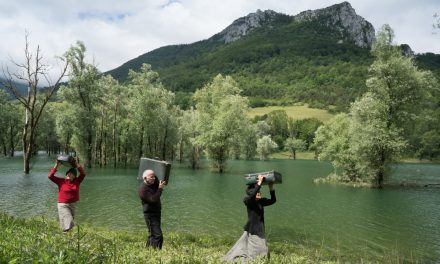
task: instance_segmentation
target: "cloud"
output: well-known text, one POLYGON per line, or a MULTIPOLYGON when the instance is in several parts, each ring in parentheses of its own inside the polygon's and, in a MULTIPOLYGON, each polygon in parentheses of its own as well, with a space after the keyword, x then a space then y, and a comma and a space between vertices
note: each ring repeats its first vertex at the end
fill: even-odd
POLYGON ((96 20, 101 20, 109 22, 118 22, 123 20, 129 14, 117 12, 118 13, 112 13, 97 11, 83 11, 85 12, 80 12, 79 11, 78 16, 80 20, 91 20, 95 19, 96 20))
MULTIPOLYGON (((0 64, 8 64, 8 57, 24 59, 24 35, 27 30, 30 34, 30 39, 33 49, 38 44, 44 53, 46 59, 53 61, 53 57, 62 55, 78 40, 83 41, 87 48, 87 58, 89 62, 95 61, 101 71, 106 71, 119 66, 127 61, 154 49, 167 45, 190 43, 208 38, 224 29, 236 19, 259 9, 264 10, 270 9, 284 14, 295 15, 305 10, 322 8, 342 2, 333 0, 296 0, 227 0, 217 1, 195 0, 126 0, 122 1, 108 0, 81 1, 73 0, 42 0, 38 1, 28 0, 0 2, 0 33, 2 37, 0 44, 0 64)), ((369 1, 355 0, 349 2, 357 13, 373 24, 376 30, 386 22, 395 30, 396 42, 409 44, 418 53, 430 51, 440 54, 440 34, 432 34, 433 15, 440 12, 440 2, 436 0, 420 0, 416 2, 411 0, 373 0, 369 1)))

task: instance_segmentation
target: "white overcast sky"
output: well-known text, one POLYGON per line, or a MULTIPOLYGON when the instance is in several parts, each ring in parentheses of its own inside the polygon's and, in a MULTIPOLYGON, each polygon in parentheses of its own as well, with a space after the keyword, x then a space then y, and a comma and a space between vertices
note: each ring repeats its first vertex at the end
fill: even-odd
MULTIPOLYGON (((35 50, 37 43, 43 52, 46 63, 51 64, 54 57, 61 55, 78 40, 84 41, 87 49, 88 62, 94 62, 101 71, 108 71, 144 53, 166 45, 190 43, 208 38, 224 29, 236 19, 256 11, 270 9, 280 13, 295 15, 302 11, 323 8, 343 1, 332 0, 159 0, 0 0, 0 63, 12 68, 10 58, 17 62, 24 61, 24 35, 28 30, 31 49, 35 50)), ((440 54, 440 29, 436 34, 432 26, 435 12, 440 14, 440 0, 353 0, 348 1, 360 16, 371 22, 377 31, 383 24, 388 23, 395 30, 395 42, 399 44, 406 43, 417 53, 432 52, 440 54)))

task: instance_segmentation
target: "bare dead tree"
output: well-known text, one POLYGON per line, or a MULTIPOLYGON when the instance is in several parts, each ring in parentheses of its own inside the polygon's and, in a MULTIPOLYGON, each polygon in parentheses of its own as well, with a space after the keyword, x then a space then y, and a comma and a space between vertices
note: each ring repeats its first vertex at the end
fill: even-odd
POLYGON ((24 172, 28 174, 30 170, 30 159, 35 149, 36 129, 44 109, 48 102, 54 94, 62 78, 66 76, 66 72, 68 67, 68 60, 64 57, 57 57, 57 59, 63 63, 60 66, 60 73, 54 83, 49 75, 49 66, 43 63, 43 57, 39 45, 34 54, 30 51, 29 44, 29 35, 26 31, 25 38, 25 61, 22 63, 18 63, 11 58, 11 62, 18 69, 11 73, 8 67, 2 67, 4 79, 2 82, 3 86, 16 98, 25 109, 25 116, 22 139, 23 149, 24 172), (21 95, 16 82, 23 82, 27 83, 27 93, 21 95), (39 87, 40 77, 45 79, 47 86, 43 89, 39 87))

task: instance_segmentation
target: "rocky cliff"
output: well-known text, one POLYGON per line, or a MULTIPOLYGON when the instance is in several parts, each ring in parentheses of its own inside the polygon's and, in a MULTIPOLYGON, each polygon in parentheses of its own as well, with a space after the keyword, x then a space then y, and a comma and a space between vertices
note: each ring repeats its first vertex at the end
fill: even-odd
MULTIPOLYGON (((357 14, 348 1, 325 8, 314 10, 308 10, 291 17, 293 21, 297 22, 317 20, 322 23, 339 31, 341 36, 337 43, 340 43, 347 41, 353 41, 358 47, 370 48, 375 38, 375 31, 373 25, 357 14)), ((254 29, 265 25, 269 25, 277 16, 286 16, 271 10, 261 11, 259 9, 256 13, 252 13, 236 20, 229 26, 215 36, 216 39, 225 43, 229 43, 237 40, 244 36, 254 29)))
POLYGON ((375 37, 375 31, 373 25, 357 14, 348 1, 343 3, 334 5, 326 8, 314 10, 309 10, 302 12, 294 17, 294 20, 299 22, 304 21, 308 21, 318 19, 328 26, 336 29, 341 33, 341 37, 340 41, 352 40, 358 47, 370 47, 374 41, 375 37))
POLYGON ((219 40, 225 43, 229 43, 239 39, 244 36, 249 32, 254 29, 262 26, 266 24, 271 22, 278 14, 277 12, 270 10, 262 11, 258 9, 256 13, 251 13, 244 17, 237 19, 233 23, 218 34, 219 40))

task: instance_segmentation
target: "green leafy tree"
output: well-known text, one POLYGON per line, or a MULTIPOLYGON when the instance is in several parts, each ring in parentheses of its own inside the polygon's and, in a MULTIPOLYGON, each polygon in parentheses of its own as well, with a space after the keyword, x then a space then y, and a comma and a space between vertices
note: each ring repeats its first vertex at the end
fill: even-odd
POLYGON ((47 107, 44 110, 44 112, 37 128, 36 144, 39 149, 43 149, 46 151, 47 155, 56 154, 60 152, 60 144, 57 137, 55 126, 56 121, 55 117, 55 113, 53 103, 48 103, 47 107))
POLYGON ((113 167, 117 166, 118 161, 121 161, 121 143, 124 139, 122 138, 123 124, 122 120, 126 118, 127 114, 127 110, 126 107, 128 99, 127 94, 121 85, 109 75, 107 75, 100 78, 97 83, 97 87, 102 95, 102 102, 98 111, 102 112, 97 119, 97 127, 95 143, 96 148, 95 156, 100 165, 103 166, 107 165, 109 159, 113 161, 113 167))
MULTIPOLYGON (((370 77, 366 83, 368 89, 373 95, 376 100, 380 100, 380 103, 386 106, 383 119, 387 130, 392 134, 398 132, 398 135, 410 135, 414 133, 414 128, 413 123, 417 121, 423 113, 423 109, 429 108, 432 101, 432 93, 437 87, 436 81, 431 72, 419 70, 415 65, 412 58, 403 56, 398 48, 392 45, 394 34, 392 30, 388 25, 384 25, 378 33, 376 42, 372 50, 373 54, 376 59, 370 68, 370 77)), ((375 164, 375 168, 380 168, 375 175, 375 181, 378 186, 382 186, 385 174, 384 169, 386 164, 392 159, 394 151, 389 152, 386 147, 377 153, 380 162, 375 164)))
POLYGON ((254 158, 256 154, 257 142, 258 138, 256 124, 252 124, 252 122, 248 119, 244 119, 242 125, 243 127, 242 132, 239 139, 238 140, 240 143, 240 149, 241 155, 244 159, 249 160, 254 158))
POLYGON ((267 123, 267 122, 263 120, 261 121, 257 121, 256 125, 255 123, 256 133, 256 137, 259 138, 260 138, 266 135, 269 135, 270 127, 267 123))
POLYGON ((9 100, 8 95, 2 90, 0 90, 0 144, 4 156, 8 156, 12 157, 14 155, 15 149, 19 141, 20 132, 22 128, 19 126, 21 119, 22 115, 19 106, 16 102, 9 100))
POLYGON ((422 145, 419 151, 418 155, 421 157, 426 157, 431 160, 433 160, 440 157, 440 135, 438 132, 439 130, 435 131, 431 130, 423 134, 421 143, 422 145))
POLYGON ((269 133, 280 149, 284 149, 284 142, 289 135, 288 126, 288 122, 289 118, 285 110, 275 110, 268 113, 267 117, 265 121, 266 121, 270 128, 269 133))
POLYGON ((188 160, 192 169, 199 168, 200 164, 201 152, 201 146, 196 144, 196 138, 201 134, 198 130, 198 116, 196 111, 192 108, 182 112, 184 113, 179 117, 180 124, 179 126, 179 130, 178 153, 178 157, 181 164, 184 159, 188 160))
POLYGON ((67 86, 60 87, 60 97, 67 102, 74 110, 75 119, 71 126, 73 133, 71 144, 80 156, 84 157, 84 162, 87 167, 91 167, 93 155, 93 146, 96 129, 96 119, 99 113, 97 109, 101 103, 102 95, 97 87, 97 82, 101 75, 95 65, 85 62, 86 48, 82 42, 78 41, 75 46, 72 46, 67 53, 67 57, 70 64, 70 78, 67 86))
POLYGON ((6 136, 7 138, 6 128, 7 130, 7 124, 9 120, 9 118, 7 115, 7 111, 6 107, 8 96, 3 90, 0 90, 0 144, 2 148, 4 157, 5 156, 7 156, 8 150, 7 141, 6 136))
POLYGON ((272 140, 270 135, 266 135, 257 140, 257 152, 259 156, 260 160, 268 160, 271 153, 272 154, 278 147, 278 145, 272 140))
POLYGON ((284 142, 285 149, 291 153, 293 159, 295 160, 296 158, 296 152, 299 151, 303 151, 307 149, 306 142, 305 140, 290 137, 288 139, 287 137, 285 144, 284 142))
POLYGON ((306 145, 305 144, 306 149, 310 149, 309 148, 313 143, 315 135, 316 130, 322 125, 323 125, 323 122, 316 118, 304 118, 306 119, 296 120, 289 120, 289 131, 290 137, 292 137, 303 140, 304 141, 306 145))
POLYGON ((195 141, 206 151, 207 155, 211 162, 211 166, 215 171, 223 172, 225 168, 232 141, 237 139, 237 134, 242 134, 241 131, 243 127, 243 120, 247 118, 248 100, 240 95, 240 90, 234 80, 228 76, 217 75, 213 80, 195 93, 194 98, 198 115, 200 134, 195 141))
POLYGON ((130 83, 129 81, 130 96, 132 99, 130 108, 128 115, 132 117, 134 122, 133 127, 137 132, 138 142, 138 158, 144 156, 165 158, 173 156, 174 148, 178 141, 178 118, 179 112, 174 103, 174 94, 163 87, 158 74, 151 69, 151 65, 144 64, 139 72, 130 71, 130 83))
POLYGON ((76 111, 74 107, 67 101, 59 102, 52 103, 52 107, 54 112, 55 118, 55 132, 61 147, 61 152, 68 154, 73 150, 72 144, 71 140, 74 132, 74 127, 73 127, 76 122, 77 117, 76 116, 76 111))
POLYGON ((343 113, 335 116, 324 125, 318 128, 313 146, 317 149, 319 160, 330 160, 334 168, 334 174, 339 176, 340 181, 360 181, 356 168, 356 164, 358 163, 358 157, 354 155, 353 151, 351 148, 350 128, 351 120, 347 114, 343 113))
POLYGON ((402 129, 393 124, 389 125, 388 105, 384 104, 375 94, 368 92, 362 96, 362 98, 354 103, 351 108, 352 121, 349 130, 350 140, 351 138, 350 147, 352 152, 357 158, 356 168, 358 177, 364 182, 371 182, 375 186, 382 187, 383 182, 388 164, 395 159, 400 157, 407 145, 407 141, 403 137, 402 129))
POLYGON ((403 56, 398 48, 392 45, 393 32, 389 26, 385 25, 378 33, 376 42, 372 51, 376 58, 375 62, 370 66, 370 77, 366 83, 369 91, 352 105, 350 111, 350 117, 343 115, 338 115, 328 124, 319 128, 316 134, 315 142, 321 158, 331 160, 336 170, 343 180, 370 182, 375 186, 382 187, 388 165, 392 160, 400 156, 408 145, 409 135, 414 132, 413 125, 423 112, 422 109, 429 107, 432 98, 431 94, 436 86, 435 80, 430 72, 418 70, 411 58, 403 56))
MULTIPOLYGON (((430 160, 435 160, 440 158, 440 107, 428 113, 427 113, 425 122, 420 125, 420 130, 418 130, 418 135, 423 135, 420 137, 420 144, 417 151, 417 157, 422 158, 426 158, 430 160)), ((440 97, 436 97, 439 101, 440 97)))

